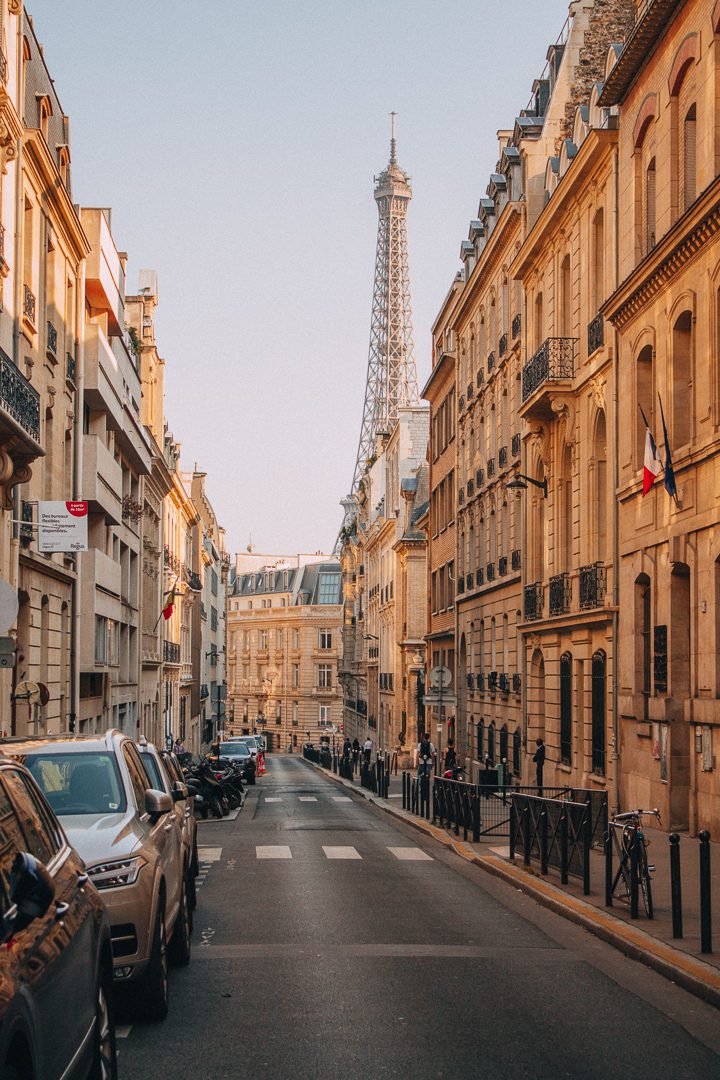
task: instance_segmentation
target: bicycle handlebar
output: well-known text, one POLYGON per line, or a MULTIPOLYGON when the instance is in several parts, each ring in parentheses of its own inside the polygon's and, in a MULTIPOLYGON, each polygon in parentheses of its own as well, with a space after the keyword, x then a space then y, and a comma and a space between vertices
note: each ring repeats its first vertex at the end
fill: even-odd
POLYGON ((644 810, 642 809, 638 809, 614 815, 611 820, 614 823, 619 822, 633 818, 645 816, 655 816, 660 823, 660 813, 658 808, 644 810))

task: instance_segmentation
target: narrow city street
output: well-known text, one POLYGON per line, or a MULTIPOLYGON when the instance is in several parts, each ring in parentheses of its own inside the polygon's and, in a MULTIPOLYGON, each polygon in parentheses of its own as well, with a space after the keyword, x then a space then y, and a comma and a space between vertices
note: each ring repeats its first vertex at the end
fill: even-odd
POLYGON ((165 1024, 137 1022, 120 1029, 120 1080, 263 1076, 299 1080, 397 1077, 584 1078, 636 1080, 717 1077, 720 1040, 716 1011, 567 922, 550 913, 318 773, 300 758, 275 754, 235 820, 201 823, 199 839, 202 870, 190 967, 171 971, 170 1014, 165 1024))

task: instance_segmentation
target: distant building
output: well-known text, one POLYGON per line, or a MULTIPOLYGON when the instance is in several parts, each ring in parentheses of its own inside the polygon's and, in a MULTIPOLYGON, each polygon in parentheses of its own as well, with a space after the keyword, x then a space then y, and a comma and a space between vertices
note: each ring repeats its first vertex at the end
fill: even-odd
POLYGON ((318 561, 303 564, 298 557, 282 558, 234 576, 227 603, 227 663, 228 694, 226 731, 236 733, 265 733, 271 749, 293 750, 333 729, 339 734, 342 727, 342 700, 338 674, 342 621, 342 592, 340 564, 330 556, 317 556, 318 561))

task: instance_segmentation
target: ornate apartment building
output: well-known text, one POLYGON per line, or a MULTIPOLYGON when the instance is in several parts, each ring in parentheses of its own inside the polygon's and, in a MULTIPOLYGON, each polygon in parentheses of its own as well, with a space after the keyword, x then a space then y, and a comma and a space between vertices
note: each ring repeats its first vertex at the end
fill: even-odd
POLYGON ((263 733, 271 750, 295 750, 308 740, 317 742, 322 733, 342 731, 342 694, 338 674, 342 635, 342 577, 339 563, 334 558, 316 556, 313 562, 281 557, 243 571, 239 556, 227 604, 227 644, 228 715, 225 731, 237 734, 263 733))
POLYGON ((720 513, 718 507, 718 451, 720 447, 720 246, 718 240, 720 221, 720 9, 710 0, 639 3, 637 24, 605 81, 599 104, 619 108, 618 197, 618 284, 602 308, 614 331, 618 354, 617 488, 620 606, 619 718, 622 760, 621 791, 625 803, 659 806, 665 825, 692 830, 720 828, 720 790, 717 774, 720 745, 720 513), (648 495, 642 495, 644 411, 665 460, 661 400, 665 416, 677 490, 673 499, 658 479, 648 495))

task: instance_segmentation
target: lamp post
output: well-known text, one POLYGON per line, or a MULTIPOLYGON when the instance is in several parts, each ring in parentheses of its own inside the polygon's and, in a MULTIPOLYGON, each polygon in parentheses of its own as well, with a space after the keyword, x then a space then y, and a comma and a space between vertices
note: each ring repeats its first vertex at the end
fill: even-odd
POLYGON ((544 498, 548 499, 548 482, 546 477, 541 481, 521 473, 516 473, 514 479, 506 482, 505 487, 508 489, 527 490, 528 483, 542 490, 544 498))

